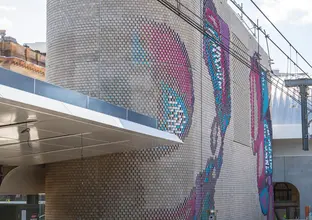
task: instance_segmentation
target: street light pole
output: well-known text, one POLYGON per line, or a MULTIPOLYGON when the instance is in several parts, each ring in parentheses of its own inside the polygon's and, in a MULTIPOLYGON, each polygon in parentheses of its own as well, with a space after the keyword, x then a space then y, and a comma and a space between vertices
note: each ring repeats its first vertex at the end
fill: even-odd
POLYGON ((301 101, 301 113, 302 133, 302 138, 303 150, 305 151, 309 151, 309 134, 308 129, 309 125, 308 116, 307 102, 308 96, 308 87, 311 86, 312 86, 312 79, 296 79, 294 80, 285 80, 285 86, 288 87, 299 87, 300 91, 301 101))

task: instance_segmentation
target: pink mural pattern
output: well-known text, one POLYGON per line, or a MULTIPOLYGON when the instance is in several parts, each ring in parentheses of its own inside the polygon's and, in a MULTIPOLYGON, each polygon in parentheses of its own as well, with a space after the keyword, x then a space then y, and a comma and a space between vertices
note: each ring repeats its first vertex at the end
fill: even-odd
POLYGON ((251 59, 252 67, 250 73, 250 93, 251 115, 251 135, 253 147, 253 154, 257 156, 257 184, 260 204, 262 212, 267 218, 269 220, 274 220, 274 201, 272 177, 273 172, 272 145, 272 129, 269 105, 270 101, 269 96, 269 90, 267 80, 267 72, 262 68, 258 61, 259 60, 259 56, 256 52, 251 59))

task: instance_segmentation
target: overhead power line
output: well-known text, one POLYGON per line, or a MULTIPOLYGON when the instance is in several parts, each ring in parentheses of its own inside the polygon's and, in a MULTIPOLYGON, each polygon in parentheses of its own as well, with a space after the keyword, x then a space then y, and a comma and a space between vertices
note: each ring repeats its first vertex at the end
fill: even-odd
POLYGON ((293 45, 281 32, 267 16, 253 0, 250 0, 252 3, 266 19, 274 28, 284 39, 294 50, 305 62, 312 70, 312 66, 303 56, 293 45))
POLYGON ((271 39, 269 35, 250 18, 251 17, 247 15, 243 9, 236 4, 235 0, 230 0, 237 9, 241 11, 241 12, 254 26, 255 27, 268 39, 269 39, 271 43, 283 53, 287 58, 288 59, 303 73, 308 77, 311 78, 309 74, 304 71, 291 57, 287 55, 287 53, 283 50, 281 48, 276 42, 271 39))
MULTIPOLYGON (((183 19, 185 21, 205 36, 209 37, 215 43, 244 65, 250 69, 252 68, 251 65, 250 60, 243 57, 231 48, 227 47, 218 40, 204 29, 203 26, 192 19, 181 10, 181 6, 182 7, 184 8, 202 21, 203 21, 202 18, 201 18, 181 3, 177 3, 180 5, 175 6, 166 0, 156 0, 162 4, 167 8, 183 19)), ((265 76, 267 76, 266 80, 284 93, 290 97, 295 101, 300 104, 300 94, 295 90, 286 89, 283 84, 283 80, 281 79, 277 76, 270 70, 269 70, 261 64, 259 65, 266 71, 272 73, 265 76), (276 78, 272 78, 271 74, 276 76, 276 78), (272 81, 274 80, 275 82, 272 81)), ((250 57, 250 55, 243 50, 229 39, 227 39, 231 44, 235 46, 245 53, 250 57)), ((226 38, 227 37, 222 35, 222 37, 226 38)), ((311 102, 310 105, 311 107, 311 102)))

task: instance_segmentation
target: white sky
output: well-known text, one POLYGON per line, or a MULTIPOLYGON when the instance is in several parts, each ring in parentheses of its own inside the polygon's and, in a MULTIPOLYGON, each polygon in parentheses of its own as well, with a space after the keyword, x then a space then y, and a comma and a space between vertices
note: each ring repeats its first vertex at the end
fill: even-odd
MULTIPOLYGON (((254 0, 260 7, 277 26, 282 32, 304 56, 309 62, 312 62, 311 44, 312 28, 312 0, 254 0)), ((46 41, 46 0, 0 0, 0 29, 7 29, 7 35, 15 37, 19 43, 44 42, 46 41)), ((260 19, 260 25, 269 33, 271 38, 275 40, 289 54, 289 47, 270 26, 250 2, 250 0, 235 0, 240 3, 244 3, 244 9, 247 14, 251 16, 253 20, 260 19)), ((274 68, 278 68, 282 71, 287 71, 287 59, 271 45, 270 47, 271 55, 275 62, 274 68)), ((312 70, 306 65, 304 65, 302 61, 298 60, 299 63, 306 72, 312 73, 312 70)), ((263 46, 265 42, 264 38, 259 40, 263 46)), ((295 52, 292 52, 292 58, 296 60, 295 52)), ((292 72, 295 69, 292 65, 292 72)), ((288 67, 289 72, 290 67, 288 67)))
MULTIPOLYGON (((311 51, 312 47, 310 39, 312 35, 312 0, 253 0, 292 44, 304 57, 309 63, 312 63, 312 56, 311 51)), ((256 22, 258 18, 261 28, 266 30, 270 37, 272 39, 286 52, 289 57, 291 53, 291 58, 299 64, 305 72, 312 73, 312 69, 299 58, 297 60, 295 51, 290 51, 290 46, 285 41, 266 20, 249 0, 236 0, 236 2, 243 3, 244 12, 256 22)), ((273 68, 282 70, 280 72, 292 72, 296 71, 301 72, 294 65, 290 66, 287 65, 288 62, 286 57, 275 47, 271 43, 269 47, 271 56, 273 59, 275 64, 273 68)), ((264 37, 260 38, 260 43, 266 51, 266 41, 264 37)))
POLYGON ((14 37, 18 40, 19 43, 44 42, 46 41, 46 0, 0 0, 0 29, 4 29, 7 30, 7 35, 14 37))

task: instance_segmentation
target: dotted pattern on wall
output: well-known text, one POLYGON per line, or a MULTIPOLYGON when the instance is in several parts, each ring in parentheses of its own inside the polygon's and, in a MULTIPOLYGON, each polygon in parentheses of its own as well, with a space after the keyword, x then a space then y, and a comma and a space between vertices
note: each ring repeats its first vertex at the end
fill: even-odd
POLYGON ((251 59, 252 68, 250 72, 250 91, 256 91, 256 96, 251 96, 250 101, 252 110, 251 119, 251 135, 253 142, 253 151, 257 156, 257 176, 259 199, 262 212, 267 218, 269 220, 274 220, 273 203, 274 198, 273 193, 273 188, 272 177, 273 167, 272 144, 272 128, 270 112, 269 105, 270 102, 269 97, 269 93, 267 80, 267 72, 260 66, 259 61, 259 54, 255 53, 251 59), (257 133, 255 133, 255 127, 254 123, 257 119, 257 133), (256 116, 254 115, 254 111, 255 107, 258 111, 256 116))
POLYGON ((148 20, 145 20, 139 29, 134 31, 132 43, 132 60, 134 64, 141 66, 145 66, 152 71, 153 86, 158 89, 161 88, 161 98, 158 98, 158 107, 160 114, 158 118, 159 127, 160 129, 174 133, 182 138, 186 136, 190 127, 194 103, 194 97, 192 72, 188 55, 185 47, 178 34, 171 29, 164 23, 149 22, 148 20))
MULTIPOLYGON (((251 145, 250 132, 251 125, 250 118, 250 100, 249 102, 250 93, 249 87, 250 82, 245 77, 249 77, 250 69, 243 64, 239 62, 235 61, 235 57, 231 57, 232 70, 236 73, 233 76, 233 84, 234 82, 233 91, 233 114, 234 136, 234 140, 244 145, 249 147, 251 145), (242 133, 248 134, 250 135, 241 135, 242 133)), ((233 46, 237 52, 241 56, 246 60, 250 60, 250 57, 246 55, 248 55, 248 49, 239 39, 235 34, 231 34, 231 41, 240 48, 236 50, 236 46, 233 46)), ((257 111, 257 109, 254 110, 257 111)))
MULTIPOLYGON (((101 98, 112 103, 159 118, 158 125, 160 129, 175 133, 182 138, 189 147, 172 146, 89 159, 85 160, 82 167, 81 161, 65 162, 61 165, 67 170, 64 174, 58 173, 54 176, 59 164, 50 165, 47 175, 46 218, 51 219, 61 218, 72 219, 150 219, 157 216, 169 216, 175 213, 175 209, 188 194, 194 183, 193 175, 194 169, 194 162, 193 153, 200 159, 200 138, 196 138, 197 134, 190 130, 190 126, 199 122, 198 112, 193 114, 194 101, 193 74, 199 70, 200 52, 194 53, 191 48, 188 53, 184 43, 186 38, 193 39, 194 32, 189 27, 174 16, 162 19, 166 9, 157 2, 151 3, 140 1, 126 3, 118 1, 93 1, 87 4, 83 1, 72 1, 63 2, 53 1, 48 2, 48 27, 48 51, 50 51, 48 81, 101 98), (84 17, 82 6, 91 6, 86 11, 93 17, 88 20, 78 18, 74 20, 71 13, 84 17), (72 38, 72 46, 64 48, 61 42, 72 38), (54 19, 59 19, 68 23, 53 27, 54 19), (68 184, 61 184, 66 176, 67 171, 72 175, 68 184), (183 40, 175 30, 184 30, 183 40), (60 11, 64 12, 63 19, 57 17, 60 11), (86 28, 81 32, 85 35, 77 34, 77 29, 86 28), (86 35, 89 30, 91 35, 89 44, 86 35), (142 11, 142 16, 135 13, 139 7, 142 11), (191 65, 190 57, 197 62, 191 65), (92 177, 98 173, 97 182, 92 177), (63 8, 67 10, 59 10, 54 7, 63 8), (104 200, 98 203, 99 197, 104 200), (69 192, 73 192, 68 196, 64 197, 69 192), (88 205, 82 205, 88 200, 88 205), (94 37, 97 33, 100 38, 94 37), (70 53, 72 57, 66 57, 70 53), (197 117, 197 121, 192 120, 197 117)), ((188 3, 192 8, 193 3, 188 3)), ((200 38, 197 43, 199 48, 200 38)))
MULTIPOLYGON (((49 164, 46 176, 46 220, 63 219, 73 220, 80 219, 195 219, 207 218, 207 209, 218 208, 220 219, 240 219, 246 215, 252 219, 260 213, 259 203, 251 203, 257 194, 257 185, 253 175, 256 171, 256 158, 252 155, 251 150, 234 142, 234 135, 240 140, 249 140, 249 132, 234 132, 235 124, 241 117, 234 115, 249 102, 249 96, 240 107, 233 103, 232 93, 236 102, 240 102, 232 88, 237 84, 248 91, 249 71, 242 67, 214 42, 198 33, 182 20, 156 1, 87 0, 48 0, 48 46, 47 77, 48 81, 157 118, 158 128, 178 135, 184 142, 184 146, 163 146, 152 149, 108 155, 100 157, 49 164), (230 190, 242 186, 242 177, 251 181, 244 181, 248 189, 255 189, 248 193, 230 190), (236 72, 241 72, 239 81, 235 76, 236 72), (251 213, 243 206, 254 208, 251 213), (228 207, 236 211, 228 213, 228 207)), ((224 47, 230 47, 230 20, 224 20, 219 16, 224 9, 219 1, 180 0, 183 4, 198 14, 205 16, 205 28, 213 34, 224 47)), ((241 124, 248 124, 251 118, 247 116, 241 124)), ((169 2, 176 4, 175 0, 169 2)))

